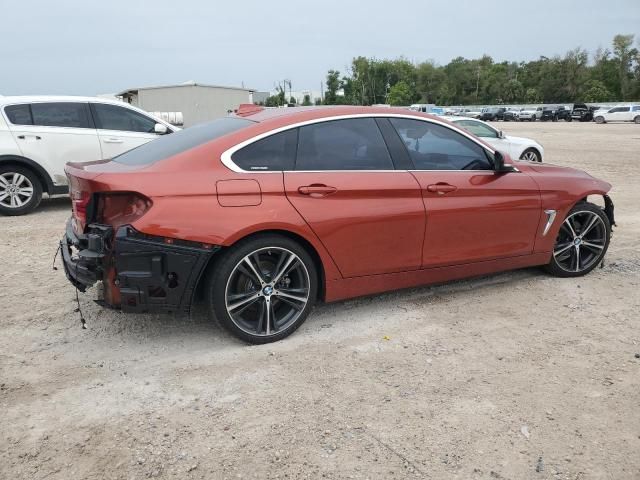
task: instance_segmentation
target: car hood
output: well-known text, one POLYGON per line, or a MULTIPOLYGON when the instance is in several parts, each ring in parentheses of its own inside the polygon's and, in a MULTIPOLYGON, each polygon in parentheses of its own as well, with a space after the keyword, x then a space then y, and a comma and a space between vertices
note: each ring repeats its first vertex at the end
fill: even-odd
POLYGON ((592 176, 585 171, 573 168, 546 163, 538 164, 527 164, 525 168, 530 171, 538 173, 543 175, 542 180, 545 175, 549 175, 549 178, 562 179, 568 180, 572 183, 580 184, 587 186, 591 189, 601 191, 609 191, 612 187, 610 183, 592 176))
POLYGON ((512 144, 525 145, 536 144, 537 142, 527 138, 520 137, 508 135, 505 135, 505 139, 512 143, 512 144))

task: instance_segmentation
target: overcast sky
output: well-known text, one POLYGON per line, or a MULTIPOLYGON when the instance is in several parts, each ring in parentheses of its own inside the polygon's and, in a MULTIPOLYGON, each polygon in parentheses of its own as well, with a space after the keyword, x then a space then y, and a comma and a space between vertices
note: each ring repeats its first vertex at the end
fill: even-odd
POLYGON ((633 33, 640 40, 640 0, 484 0, 478 1, 376 0, 360 1, 338 0, 273 2, 253 0, 182 0, 128 1, 0 0, 2 39, 0 43, 0 94, 74 94, 89 95, 121 91, 126 88, 189 81, 271 90, 278 79, 291 78, 294 90, 318 89, 329 68, 345 71, 352 58, 359 55, 391 59, 402 55, 415 62, 431 59, 442 64, 457 56, 472 58, 488 53, 496 60, 526 60, 563 53, 579 46, 592 52, 599 46, 608 47, 616 33, 633 33))

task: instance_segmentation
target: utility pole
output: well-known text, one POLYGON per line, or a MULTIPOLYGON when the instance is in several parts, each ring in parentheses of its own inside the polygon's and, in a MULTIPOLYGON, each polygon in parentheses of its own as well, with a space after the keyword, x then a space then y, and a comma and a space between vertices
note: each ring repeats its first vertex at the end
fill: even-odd
POLYGON ((478 100, 479 86, 480 72, 481 68, 482 67, 478 66, 477 75, 476 94, 475 93, 476 100, 476 104, 478 100))

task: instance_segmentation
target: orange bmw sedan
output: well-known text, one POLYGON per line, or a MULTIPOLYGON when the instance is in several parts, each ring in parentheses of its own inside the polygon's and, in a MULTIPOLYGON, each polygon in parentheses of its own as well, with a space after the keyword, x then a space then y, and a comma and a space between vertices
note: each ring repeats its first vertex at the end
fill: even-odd
POLYGON ((514 161, 470 133, 441 118, 403 109, 364 107, 323 107, 280 109, 242 106, 235 115, 173 133, 109 160, 67 165, 73 212, 60 244, 67 277, 80 292, 101 281, 104 305, 127 312, 189 310, 198 291, 203 293, 215 318, 234 335, 251 343, 267 343, 287 337, 303 323, 317 301, 329 302, 369 294, 531 266, 543 266, 551 274, 563 277, 583 276, 602 261, 609 245, 615 210, 607 193, 612 186, 579 170, 546 164, 514 161), (588 196, 604 197, 604 208, 589 202, 588 196))

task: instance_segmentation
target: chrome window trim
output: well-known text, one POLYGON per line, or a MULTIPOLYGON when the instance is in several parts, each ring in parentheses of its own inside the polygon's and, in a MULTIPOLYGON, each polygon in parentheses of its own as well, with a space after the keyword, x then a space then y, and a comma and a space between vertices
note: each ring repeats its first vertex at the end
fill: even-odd
MULTIPOLYGON (((269 171, 251 170, 245 170, 236 165, 232 160, 232 155, 237 151, 255 142, 272 135, 292 129, 314 124, 338 120, 365 118, 399 118, 422 121, 440 125, 462 135, 493 155, 496 151, 489 148, 480 142, 469 133, 459 127, 433 119, 408 114, 388 113, 364 113, 360 114, 338 115, 329 117, 325 117, 299 122, 274 129, 252 137, 224 151, 221 155, 221 160, 224 165, 231 170, 237 173, 273 173, 312 172, 307 170, 273 170, 269 171)), ((317 172, 388 172, 405 171, 407 170, 323 170, 317 172)), ((452 172, 456 171, 471 172, 471 170, 411 170, 414 171, 425 171, 452 172)))

